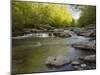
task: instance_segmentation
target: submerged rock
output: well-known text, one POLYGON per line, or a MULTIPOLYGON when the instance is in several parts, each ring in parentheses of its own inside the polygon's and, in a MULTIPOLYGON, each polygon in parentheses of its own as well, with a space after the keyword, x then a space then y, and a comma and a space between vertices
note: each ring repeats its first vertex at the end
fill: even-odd
POLYGON ((67 64, 71 63, 71 60, 65 56, 59 56, 55 57, 51 56, 47 58, 45 64, 51 66, 59 67, 64 65, 67 64))

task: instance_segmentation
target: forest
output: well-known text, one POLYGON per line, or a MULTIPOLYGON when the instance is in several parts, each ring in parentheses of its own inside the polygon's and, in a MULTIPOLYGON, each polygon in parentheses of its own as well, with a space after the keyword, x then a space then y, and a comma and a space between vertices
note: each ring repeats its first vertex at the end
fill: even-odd
POLYGON ((37 24, 46 25, 58 28, 60 27, 64 28, 62 27, 80 26, 85 26, 91 24, 95 24, 96 22, 96 7, 94 6, 90 6, 74 5, 70 5, 73 10, 76 11, 77 9, 81 12, 80 14, 80 18, 79 16, 78 20, 75 20, 72 15, 68 9, 68 5, 64 4, 60 5, 61 4, 45 3, 29 2, 20 2, 14 1, 16 2, 12 2, 12 32, 16 33, 18 32, 22 32, 24 28, 35 28, 33 27, 37 24))

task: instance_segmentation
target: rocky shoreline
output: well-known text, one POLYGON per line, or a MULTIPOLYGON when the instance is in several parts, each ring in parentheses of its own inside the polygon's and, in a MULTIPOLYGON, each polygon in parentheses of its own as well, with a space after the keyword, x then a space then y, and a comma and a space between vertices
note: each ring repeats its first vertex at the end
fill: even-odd
POLYGON ((15 32, 11 33, 14 34, 11 36, 25 35, 26 34, 35 33, 33 34, 38 33, 48 33, 50 37, 52 34, 55 35, 57 37, 65 38, 70 37, 71 37, 71 34, 65 30, 67 30, 72 31, 78 35, 81 36, 90 37, 95 38, 96 36, 96 26, 93 24, 88 25, 90 26, 84 27, 72 27, 58 28, 47 25, 43 25, 39 24, 40 25, 35 25, 34 28, 24 28, 21 32, 13 33, 15 32), (66 32, 65 33, 65 31, 66 31, 66 32))

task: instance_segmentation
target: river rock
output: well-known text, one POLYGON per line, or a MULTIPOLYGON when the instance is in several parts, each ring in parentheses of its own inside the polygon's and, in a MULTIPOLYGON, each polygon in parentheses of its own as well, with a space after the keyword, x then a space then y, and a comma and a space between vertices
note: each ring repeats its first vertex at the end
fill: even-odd
POLYGON ((96 37, 96 31, 93 31, 90 35, 90 37, 96 37))
POLYGON ((61 28, 57 28, 59 29, 54 29, 54 32, 63 32, 65 30, 61 28))
POLYGON ((73 66, 73 69, 76 70, 80 70, 80 66, 73 66))
POLYGON ((96 62, 96 55, 89 55, 85 57, 84 56, 84 61, 92 62, 96 62))
POLYGON ((81 31, 78 33, 77 34, 81 36, 92 37, 96 37, 96 29, 83 29, 85 30, 81 31))
POLYGON ((54 32, 54 34, 56 37, 60 37, 65 38, 71 37, 71 35, 69 33, 65 32, 54 32))
POLYGON ((57 59, 55 57, 51 56, 49 56, 46 60, 45 64, 48 65, 52 65, 54 60, 57 59))
POLYGON ((86 36, 87 37, 91 36, 91 35, 93 32, 93 30, 85 30, 78 33, 78 35, 82 36, 86 36))
POLYGON ((95 55, 90 55, 80 58, 82 59, 78 58, 81 60, 88 62, 96 62, 96 55, 94 54, 95 55))
POLYGON ((27 28, 24 28, 23 31, 26 35, 27 34, 31 33, 31 29, 27 28))
POLYGON ((70 29, 72 31, 78 34, 83 31, 84 31, 84 28, 74 27, 70 29))
POLYGON ((48 30, 54 30, 56 28, 54 27, 53 27, 47 24, 41 26, 44 26, 42 27, 48 30))
POLYGON ((96 24, 90 24, 88 25, 87 25, 84 27, 86 31, 87 30, 91 30, 95 31, 96 29, 96 24))
POLYGON ((51 56, 47 58, 45 64, 48 65, 57 67, 62 66, 66 64, 72 63, 71 62, 71 60, 65 56, 59 56, 55 57, 51 56))
POLYGON ((72 63, 72 66, 79 66, 80 64, 80 62, 78 61, 72 61, 71 65, 72 63))
POLYGON ((58 33, 63 32, 65 30, 61 28, 57 28, 59 29, 56 28, 54 29, 47 30, 49 31, 47 32, 58 33))
POLYGON ((39 29, 45 29, 49 30, 50 29, 54 29, 54 27, 53 27, 48 24, 34 24, 34 26, 33 24, 34 28, 39 29))
POLYGON ((82 56, 81 56, 77 59, 82 60, 85 58, 82 56))
POLYGON ((72 44, 73 47, 85 50, 91 50, 95 51, 96 49, 96 41, 94 40, 90 41, 84 41, 78 42, 74 44, 72 44))
POLYGON ((85 64, 81 64, 80 67, 83 68, 87 67, 87 65, 85 64))
POLYGON ((71 28, 72 32, 73 30, 77 35, 89 37, 95 37, 96 35, 96 25, 95 24, 91 24, 89 25, 85 25, 85 27, 77 27, 71 28))
POLYGON ((43 28, 44 29, 31 29, 31 32, 34 33, 38 33, 45 32, 47 30, 43 28))

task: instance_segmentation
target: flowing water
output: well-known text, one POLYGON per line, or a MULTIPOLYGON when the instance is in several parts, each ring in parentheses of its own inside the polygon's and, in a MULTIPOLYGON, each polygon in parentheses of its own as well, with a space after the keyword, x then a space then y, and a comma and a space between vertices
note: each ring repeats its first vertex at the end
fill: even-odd
POLYGON ((59 71, 66 71, 73 70, 72 66, 70 64, 68 65, 64 65, 63 67, 55 68, 49 68, 45 65, 45 61, 48 56, 57 56, 62 55, 66 56, 72 60, 76 60, 79 56, 85 56, 93 53, 87 51, 75 49, 76 48, 71 47, 71 44, 81 41, 87 40, 90 39, 85 37, 79 36, 78 36, 74 34, 71 32, 72 33, 72 37, 68 38, 61 38, 53 37, 49 37, 48 34, 42 33, 38 35, 36 34, 30 34, 22 36, 14 37, 12 40, 12 72, 15 73, 27 73, 42 72, 59 71), (34 35, 37 36, 39 37, 34 37, 34 35))

